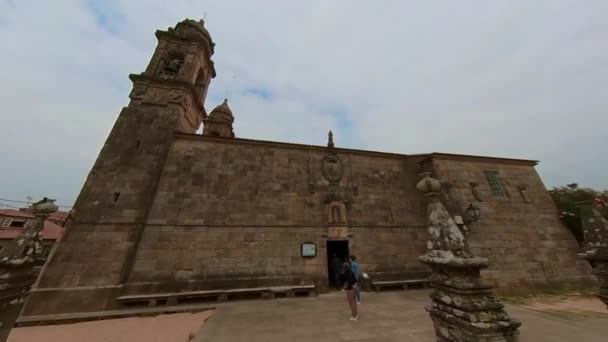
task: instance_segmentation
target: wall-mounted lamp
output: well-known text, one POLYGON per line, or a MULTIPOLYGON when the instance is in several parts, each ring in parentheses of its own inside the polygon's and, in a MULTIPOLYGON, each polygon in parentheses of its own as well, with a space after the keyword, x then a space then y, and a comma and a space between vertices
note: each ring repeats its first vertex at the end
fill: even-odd
POLYGON ((467 217, 467 221, 472 222, 476 222, 479 218, 481 213, 481 209, 473 204, 471 203, 467 208, 465 211, 467 217))

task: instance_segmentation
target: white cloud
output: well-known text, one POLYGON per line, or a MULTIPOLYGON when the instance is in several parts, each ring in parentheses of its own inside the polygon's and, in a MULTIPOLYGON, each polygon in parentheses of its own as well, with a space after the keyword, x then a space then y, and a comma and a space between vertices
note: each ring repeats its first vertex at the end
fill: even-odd
POLYGON ((267 1, 105 1, 102 8, 89 1, 59 1, 45 2, 0 0, 0 40, 3 44, 0 100, 4 108, 0 117, 2 153, 0 195, 20 199, 30 196, 52 195, 65 204, 73 201, 127 97, 130 85, 127 75, 144 70, 155 46, 154 30, 168 28, 185 17, 198 18, 207 12, 207 25, 217 45, 214 58, 219 76, 213 81, 206 108, 213 108, 228 92, 236 120, 236 134, 242 137, 324 144, 327 130, 333 127, 338 145, 406 153, 437 151, 541 159, 539 170, 548 186, 575 182, 600 188, 608 186, 604 171, 608 166, 606 129, 608 122, 605 82, 608 77, 606 36, 608 32, 608 4, 603 1, 588 1, 583 5, 574 1, 468 1, 433 3, 406 1, 309 1, 305 2, 267 1), (272 94, 270 101, 245 93, 245 89, 262 89, 272 94), (101 26, 99 14, 108 16, 101 26), (349 128, 339 124, 348 121, 349 128))

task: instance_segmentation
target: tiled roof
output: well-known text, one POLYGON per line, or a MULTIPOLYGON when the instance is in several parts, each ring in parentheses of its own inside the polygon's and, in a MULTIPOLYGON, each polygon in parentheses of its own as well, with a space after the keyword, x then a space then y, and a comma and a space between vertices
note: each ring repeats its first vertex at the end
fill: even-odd
MULTIPOLYGON (((48 220, 60 225, 62 225, 62 222, 66 219, 69 214, 69 212, 63 211, 58 211, 49 215, 48 220)), ((26 215, 30 215, 27 217, 33 217, 31 212, 29 209, 25 208, 26 209, 19 209, 19 212, 25 213, 26 215)), ((0 215, 2 215, 1 213, 0 211, 0 215)))
POLYGON ((0 216, 6 216, 20 218, 30 218, 34 217, 31 213, 10 209, 0 209, 0 216))
MULTIPOLYGON (((43 239, 48 240, 57 240, 61 235, 63 228, 59 225, 47 219, 44 224, 43 233, 43 239)), ((0 217, 2 221, 5 217, 14 218, 34 218, 34 215, 30 213, 22 211, 9 209, 0 209, 0 217)), ((0 228, 0 239, 14 239, 22 232, 23 228, 0 228)))

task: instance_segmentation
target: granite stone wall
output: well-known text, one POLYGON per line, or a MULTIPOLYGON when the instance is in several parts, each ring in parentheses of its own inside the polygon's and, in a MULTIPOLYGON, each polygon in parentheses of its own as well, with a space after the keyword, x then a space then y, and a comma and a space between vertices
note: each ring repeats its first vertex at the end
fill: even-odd
MULTIPOLYGON (((313 284, 324 290, 327 285, 327 229, 323 227, 231 227, 175 226, 164 225, 160 226, 147 226, 130 279, 129 284, 134 285, 150 284, 149 291, 160 291, 163 287, 162 283, 169 283, 174 287, 176 282, 182 282, 181 286, 193 290, 255 286, 313 284), (299 255, 302 242, 315 242, 317 246, 317 257, 306 258, 299 255)), ((349 249, 352 254, 358 255, 362 270, 382 279, 397 279, 407 274, 426 272, 426 266, 419 263, 417 257, 424 252, 426 241, 424 227, 399 228, 379 227, 359 227, 350 229, 349 249)))
POLYGON ((134 284, 153 283, 155 290, 162 288, 162 282, 189 282, 188 289, 234 288, 315 283, 325 278, 326 263, 324 245, 321 239, 324 231, 321 227, 299 227, 295 229, 284 227, 221 227, 152 225, 146 228, 129 283, 134 284), (300 255, 300 244, 309 241, 316 242, 319 248, 317 257, 305 258, 300 255))
MULTIPOLYGON (((327 264, 326 245, 329 223, 327 199, 331 192, 328 182, 321 173, 321 160, 330 150, 323 148, 184 135, 180 135, 172 145, 137 253, 129 285, 150 284, 149 291, 157 291, 161 283, 181 282, 183 286, 198 289, 288 284, 314 283, 321 288, 327 287, 327 264), (317 243, 318 255, 314 258, 300 257, 300 243, 310 241, 317 243)), ((335 149, 344 167, 343 177, 338 183, 338 190, 345 198, 346 217, 350 252, 358 255, 363 269, 367 272, 385 278, 397 278, 409 273, 427 270, 417 260, 417 256, 423 253, 425 244, 423 201, 414 189, 419 167, 415 160, 407 160, 404 156, 362 152, 335 149)))
MULTIPOLYGON (((193 135, 175 133, 167 142, 167 156, 157 159, 143 158, 154 165, 161 165, 150 189, 137 188, 142 199, 148 194, 148 207, 137 201, 146 218, 142 223, 129 222, 129 209, 120 209, 120 202, 106 201, 105 193, 90 191, 116 181, 94 174, 90 176, 79 200, 90 223, 75 220, 40 280, 40 288, 33 290, 24 310, 25 314, 36 314, 115 309, 120 307, 114 299, 119 295, 194 290, 304 284, 314 284, 322 291, 328 286, 326 241, 334 239, 348 240, 350 253, 358 256, 362 270, 376 279, 389 280, 419 275, 429 270, 417 259, 426 251, 426 210, 424 198, 414 189, 421 171, 430 167, 445 186, 444 198, 450 208, 462 211, 472 202, 482 209, 481 219, 471 225, 470 245, 474 253, 489 258, 494 263, 482 276, 495 282, 502 292, 522 290, 530 287, 590 280, 588 265, 577 258, 578 247, 572 235, 559 220, 554 204, 530 161, 435 154, 410 156, 343 149, 193 135), (330 184, 322 172, 322 161, 330 152, 338 156, 343 171, 340 180, 330 184), (488 183, 486 171, 496 171, 505 195, 496 196, 488 183), (317 257, 307 258, 300 256, 301 242, 316 242, 317 257), (329 206, 340 202, 345 212, 339 224, 331 221, 329 206), (87 207, 105 203, 99 213, 87 207), (336 226, 341 236, 332 236, 336 226)), ((140 184, 142 176, 133 176, 133 182, 118 178, 128 195, 132 184, 140 184)), ((109 172, 114 154, 101 154, 109 172)), ((128 166, 123 176, 137 173, 134 166, 128 166)))
POLYGON ((556 207, 534 167, 534 162, 489 160, 471 158, 443 157, 433 157, 432 163, 439 180, 452 186, 446 193, 463 212, 470 203, 474 203, 481 208, 481 218, 469 226, 471 231, 470 240, 471 249, 474 254, 489 258, 493 265, 483 273, 483 277, 492 280, 498 285, 501 292, 517 292, 537 286, 550 286, 570 282, 591 281, 590 268, 587 262, 577 257, 579 247, 574 237, 565 225, 559 219, 556 207), (496 171, 504 192, 504 196, 496 195, 491 188, 488 181, 486 171, 496 171))
MULTIPOLYGON (((327 226, 326 199, 329 194, 329 182, 321 175, 321 161, 329 149, 285 144, 277 144, 219 138, 181 135, 174 142, 163 172, 157 194, 151 209, 147 224, 182 224, 236 226, 327 226)), ((401 155, 357 152, 335 149, 344 167, 344 174, 339 183, 340 190, 347 198, 347 220, 349 226, 424 226, 423 203, 414 188, 419 171, 417 164, 401 155)))

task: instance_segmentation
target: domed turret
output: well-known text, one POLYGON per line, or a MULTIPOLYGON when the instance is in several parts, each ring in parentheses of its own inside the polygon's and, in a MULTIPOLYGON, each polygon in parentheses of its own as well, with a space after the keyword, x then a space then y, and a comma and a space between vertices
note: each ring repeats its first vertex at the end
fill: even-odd
POLYGON ((233 138, 234 134, 232 125, 234 121, 234 117, 230 108, 227 102, 226 98, 223 103, 215 107, 211 112, 207 118, 203 121, 204 125, 203 134, 205 136, 211 136, 228 137, 233 138))
POLYGON ((226 98, 223 103, 215 107, 210 114, 209 117, 210 120, 221 122, 230 122, 230 123, 234 122, 234 117, 231 110, 228 105, 227 100, 226 98))

